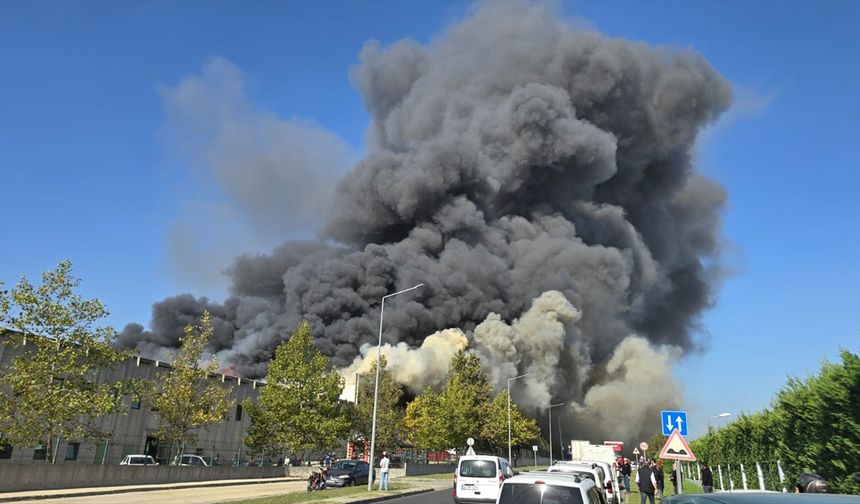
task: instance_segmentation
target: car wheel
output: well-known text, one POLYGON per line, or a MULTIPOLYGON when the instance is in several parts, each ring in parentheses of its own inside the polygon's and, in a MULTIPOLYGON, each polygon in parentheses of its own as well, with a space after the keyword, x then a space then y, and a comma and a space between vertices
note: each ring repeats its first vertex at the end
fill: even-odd
POLYGON ((350 478, 347 484, 347 486, 353 487, 355 484, 356 483, 354 478, 350 478))

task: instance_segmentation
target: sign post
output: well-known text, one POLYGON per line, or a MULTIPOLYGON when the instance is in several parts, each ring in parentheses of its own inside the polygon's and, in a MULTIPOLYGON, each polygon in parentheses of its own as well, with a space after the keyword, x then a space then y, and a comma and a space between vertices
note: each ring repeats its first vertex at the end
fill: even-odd
POLYGON ((537 445, 533 445, 532 447, 533 449, 535 461, 535 466, 537 466, 537 455, 538 447, 537 445))
POLYGON ((665 411, 661 411, 661 424, 662 434, 666 436, 670 436, 673 430, 678 430, 682 436, 688 436, 687 423, 687 416, 685 411, 663 410, 665 411))
POLYGON ((683 495, 683 483, 681 471, 681 461, 688 461, 693 462, 697 460, 689 447, 684 438, 676 427, 671 433, 660 453, 659 457, 665 459, 675 459, 675 468, 678 485, 678 493, 683 495))

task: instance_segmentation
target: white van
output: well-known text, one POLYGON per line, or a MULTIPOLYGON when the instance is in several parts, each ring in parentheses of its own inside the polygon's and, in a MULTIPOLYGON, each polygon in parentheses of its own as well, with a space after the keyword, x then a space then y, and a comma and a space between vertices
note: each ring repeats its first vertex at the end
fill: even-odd
POLYGON ((595 482, 597 489, 604 495, 606 502, 610 502, 611 490, 607 492, 605 482, 605 478, 601 469, 596 467, 587 467, 583 465, 563 464, 558 463, 547 468, 546 472, 551 473, 561 473, 570 474, 578 477, 582 480, 587 478, 595 482))
POLYGON ((598 471, 603 480, 602 484, 598 485, 604 493, 609 504, 620 502, 620 487, 617 480, 617 476, 611 464, 602 461, 586 460, 575 460, 573 461, 561 461, 556 465, 562 465, 574 467, 592 468, 598 471))
POLYGON ((589 478, 578 479, 569 474, 555 472, 528 472, 516 476, 504 482, 500 492, 497 504, 545 504, 550 503, 593 504, 604 504, 601 495, 594 482, 589 478))
POLYGON ((513 470, 506 459, 497 456, 469 455, 460 458, 454 477, 454 484, 453 497, 456 504, 487 502, 495 503, 498 497, 500 487, 505 480, 514 476, 513 470))

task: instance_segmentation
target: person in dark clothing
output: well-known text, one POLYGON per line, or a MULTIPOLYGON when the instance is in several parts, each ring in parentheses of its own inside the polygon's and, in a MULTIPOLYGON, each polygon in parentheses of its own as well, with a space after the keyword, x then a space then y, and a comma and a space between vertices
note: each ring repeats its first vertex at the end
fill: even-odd
POLYGON ((640 504, 645 504, 647 498, 650 502, 650 504, 655 504, 655 492, 657 488, 656 479, 651 468, 647 462, 641 464, 637 472, 635 481, 638 485, 640 493, 640 504))
POLYGON ((701 469, 702 479, 701 483, 704 491, 704 493, 713 493, 713 478, 711 470, 708 465, 707 462, 703 462, 701 469))
POLYGON ((678 491, 679 485, 683 482, 679 482, 677 476, 677 462, 673 462, 672 471, 670 477, 673 487, 674 491, 674 495, 678 495, 678 491))
POLYGON ((621 472, 626 493, 629 495, 631 487, 630 487, 631 465, 629 459, 625 458, 621 467, 621 472))
POLYGON ((656 463, 653 471, 657 487, 656 492, 656 496, 658 500, 663 500, 664 482, 664 468, 662 460, 661 460, 656 463))

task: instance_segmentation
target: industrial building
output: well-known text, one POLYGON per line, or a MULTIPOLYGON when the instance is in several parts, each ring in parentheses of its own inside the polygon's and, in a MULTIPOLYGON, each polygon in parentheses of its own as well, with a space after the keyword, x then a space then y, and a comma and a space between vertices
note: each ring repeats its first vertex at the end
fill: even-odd
MULTIPOLYGON (((111 438, 104 442, 69 439, 60 441, 57 446, 55 463, 118 464, 126 454, 150 454, 162 464, 169 463, 168 447, 161 446, 153 433, 157 423, 157 414, 138 401, 125 398, 125 412, 97 418, 94 424, 101 430, 112 433, 111 438)), ((185 453, 199 454, 215 465, 260 463, 260 458, 250 460, 248 450, 243 441, 250 422, 249 416, 243 412, 242 402, 249 398, 256 401, 262 382, 222 374, 210 375, 210 379, 230 388, 233 404, 224 420, 207 428, 194 431, 197 436, 196 445, 185 447, 185 453)), ((169 370, 169 364, 139 356, 133 356, 112 369, 98 370, 97 380, 103 383, 114 383, 120 380, 133 378, 156 379, 169 370)), ((0 464, 11 462, 17 463, 40 462, 44 460, 44 447, 9 446, 0 448, 0 464)), ((0 334, 0 368, 7 367, 18 351, 4 343, 0 334)))

